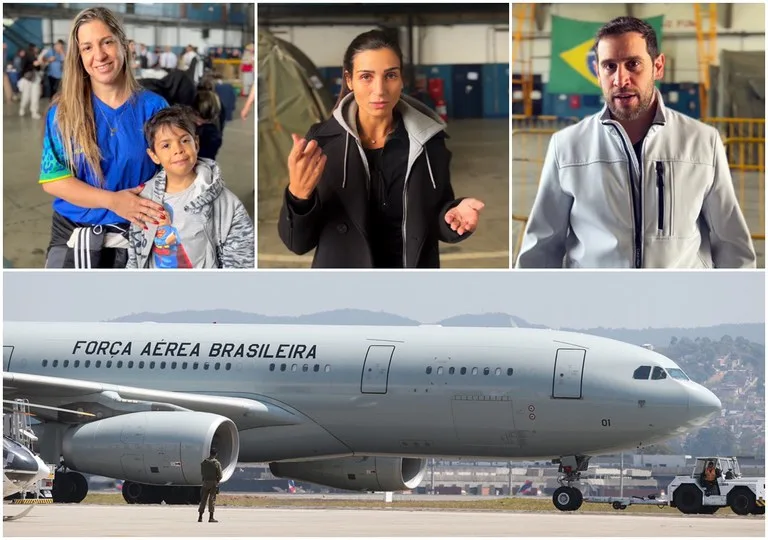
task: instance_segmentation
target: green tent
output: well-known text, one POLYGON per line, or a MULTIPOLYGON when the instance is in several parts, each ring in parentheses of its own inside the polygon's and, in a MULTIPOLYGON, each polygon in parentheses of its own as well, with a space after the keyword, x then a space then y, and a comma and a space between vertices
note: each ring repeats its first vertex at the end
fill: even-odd
POLYGON ((309 58, 293 45, 264 30, 258 31, 258 198, 259 204, 258 215, 260 221, 277 219, 282 199, 282 193, 288 182, 287 158, 292 146, 291 132, 303 136, 312 124, 329 118, 333 105, 333 98, 319 72, 309 58))

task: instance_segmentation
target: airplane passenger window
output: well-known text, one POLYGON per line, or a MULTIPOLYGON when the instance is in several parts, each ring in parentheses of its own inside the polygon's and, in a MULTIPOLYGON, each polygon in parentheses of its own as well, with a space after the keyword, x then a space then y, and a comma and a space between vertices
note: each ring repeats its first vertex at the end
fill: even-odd
POLYGON ((490 371, 491 370, 487 367, 485 367, 483 371, 483 373, 485 376, 489 375, 490 371))
POLYGON ((131 369, 134 367, 134 361, 130 360, 132 361, 128 361, 128 368, 131 369))
POLYGON ((657 380, 664 379, 668 376, 667 375, 663 368, 659 367, 660 366, 655 366, 653 370, 652 376, 652 380, 657 380))
POLYGON ((292 364, 291 369, 292 372, 296 372, 298 367, 297 364, 292 364))
POLYGON ((122 368, 123 364, 123 361, 118 361, 117 364, 117 368, 122 368))
POLYGON ((188 362, 183 362, 182 365, 182 369, 185 370, 188 368, 188 362))
POLYGON ((177 370, 177 365, 178 365, 176 361, 175 361, 171 363, 171 369, 175 370, 176 368, 177 370))
POLYGON ((431 374, 432 372, 432 367, 430 366, 429 365, 426 369, 426 374, 431 374))
POLYGON ((219 362, 215 363, 214 368, 214 369, 218 371, 219 369, 220 371, 220 367, 221 365, 219 362))
POLYGON ((151 361, 149 365, 150 370, 151 369, 155 369, 155 361, 151 361))
POLYGON ((63 363, 63 367, 66 368, 69 366, 69 360, 65 360, 63 363))
POLYGON ((226 363, 225 368, 225 370, 229 371, 231 368, 231 363, 226 363))
POLYGON ((194 362, 193 365, 193 370, 197 370, 199 368, 199 364, 198 362, 194 362))
POLYGON ((209 370, 210 364, 209 362, 204 362, 203 369, 205 370, 209 370))
POLYGON ((473 375, 477 375, 478 373, 478 369, 477 367, 473 367, 472 370, 471 374, 473 375))
POLYGON ((460 371, 461 375, 465 375, 467 371, 466 367, 462 367, 460 371))
POLYGON ((52 366, 54 367, 58 367, 58 360, 53 360, 52 366))
POLYGON ((304 372, 308 372, 309 368, 308 364, 304 364, 302 370, 304 372))
POLYGON ((80 361, 79 360, 75 360, 74 365, 75 368, 78 368, 80 363, 80 361))
MULTIPOLYGON (((95 366, 96 368, 100 368, 101 366, 101 361, 99 360, 97 360, 95 366)), ((55 365, 57 361, 54 361, 54 367, 55 365)))
POLYGON ((687 376, 681 369, 673 368, 669 368, 668 367, 667 372, 672 378, 682 380, 690 380, 687 376))
POLYGON ((449 375, 453 375, 455 373, 455 369, 454 367, 450 367, 449 370, 449 375))
POLYGON ((635 371, 633 375, 633 379, 644 380, 648 380, 651 370, 651 366, 639 366, 635 371))
POLYGON ((48 363, 48 360, 46 359, 45 358, 42 362, 42 366, 45 367, 47 367, 48 363))
POLYGON ((91 362, 90 360, 86 360, 85 363, 85 368, 90 368, 91 362))
POLYGON ((167 365, 165 361, 163 361, 162 363, 161 361, 160 368, 162 369, 166 369, 166 365, 167 365))
POLYGON ((501 368, 497 367, 495 371, 495 375, 498 376, 500 376, 502 372, 501 368))
POLYGON ((327 373, 329 373, 331 370, 331 366, 329 365, 325 365, 324 371, 327 373))
POLYGON ((507 376, 512 376, 513 374, 513 368, 508 368, 507 371, 507 376))
POLYGON ((445 369, 441 366, 437 368, 437 375, 442 375, 444 370, 445 369))
POLYGON ((106 362, 106 366, 107 368, 111 368, 112 366, 112 361, 110 360, 106 362))
POLYGON ((139 361, 139 369, 144 369, 145 363, 144 361, 139 361))
POLYGON ((275 364, 273 363, 272 362, 269 366, 269 371, 271 371, 271 372, 275 370, 275 364))
POLYGON ((320 365, 319 364, 315 364, 313 370, 315 372, 319 372, 320 365))
POLYGON ((287 365, 284 362, 282 365, 281 363, 280 370, 281 372, 285 372, 286 370, 287 365))

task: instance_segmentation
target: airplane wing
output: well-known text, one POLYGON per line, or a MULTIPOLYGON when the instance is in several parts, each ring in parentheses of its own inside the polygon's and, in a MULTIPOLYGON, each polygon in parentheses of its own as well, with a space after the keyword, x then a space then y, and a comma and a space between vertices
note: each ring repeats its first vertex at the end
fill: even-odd
MULTIPOLYGON (((262 427, 299 424, 305 421, 302 416, 273 404, 247 398, 157 390, 117 385, 74 379, 37 375, 3 372, 3 393, 5 399, 25 399, 53 407, 59 407, 94 414, 96 419, 142 411, 194 411, 214 413, 230 418, 240 430, 262 427)), ((89 421, 82 416, 71 412, 41 409, 38 418, 73 424, 89 421)))

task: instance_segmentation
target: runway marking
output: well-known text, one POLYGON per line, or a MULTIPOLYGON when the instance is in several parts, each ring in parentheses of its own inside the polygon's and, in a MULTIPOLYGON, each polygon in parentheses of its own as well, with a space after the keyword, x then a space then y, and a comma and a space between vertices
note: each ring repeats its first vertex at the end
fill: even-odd
MULTIPOLYGON (((440 254, 440 261, 457 261, 470 260, 491 259, 504 258, 508 259, 509 255, 509 251, 492 251, 488 252, 476 252, 456 253, 440 254)), ((314 256, 310 255, 297 255, 281 254, 259 253, 257 258, 265 262, 286 263, 311 262, 314 256)))

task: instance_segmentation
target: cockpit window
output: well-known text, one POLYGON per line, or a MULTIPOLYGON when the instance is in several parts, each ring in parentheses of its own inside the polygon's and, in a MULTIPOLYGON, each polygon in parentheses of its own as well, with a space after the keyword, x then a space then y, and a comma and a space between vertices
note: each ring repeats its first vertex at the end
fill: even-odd
POLYGON ((648 380, 651 370, 651 366, 641 366, 635 370, 633 377, 635 379, 644 380, 648 380))
POLYGON ((673 368, 669 368, 668 367, 667 372, 672 378, 682 380, 690 380, 687 376, 681 369, 673 368))
POLYGON ((652 376, 652 380, 656 380, 663 379, 667 378, 667 375, 663 368, 657 366, 653 368, 652 376))

